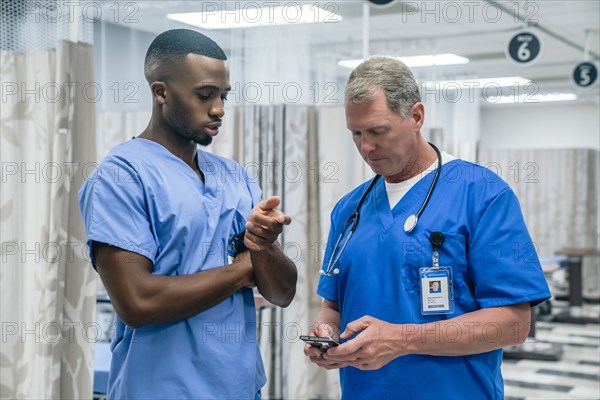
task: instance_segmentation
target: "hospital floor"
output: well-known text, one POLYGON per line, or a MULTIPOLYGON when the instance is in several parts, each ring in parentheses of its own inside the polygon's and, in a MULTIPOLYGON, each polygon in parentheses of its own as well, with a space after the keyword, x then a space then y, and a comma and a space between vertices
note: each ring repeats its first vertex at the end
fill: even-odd
MULTIPOLYGON (((507 400, 546 399, 566 400, 571 399, 600 399, 600 324, 572 324, 542 321, 538 321, 535 339, 542 343, 554 343, 562 346, 563 352, 560 361, 541 361, 504 359, 502 370, 505 383, 505 395, 507 400)), ((598 315, 600 305, 585 305, 585 310, 598 315)), ((557 302, 556 307, 558 312, 565 305, 557 302)))

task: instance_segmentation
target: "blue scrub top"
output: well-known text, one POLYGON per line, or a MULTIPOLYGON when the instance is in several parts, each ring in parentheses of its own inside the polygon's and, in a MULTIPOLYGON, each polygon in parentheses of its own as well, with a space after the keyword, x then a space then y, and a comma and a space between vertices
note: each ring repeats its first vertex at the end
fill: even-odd
MULTIPOLYGON (((478 309, 530 302, 533 306, 549 298, 550 293, 534 247, 525 225, 516 196, 503 180, 488 169, 460 160, 454 160, 443 165, 442 172, 428 204, 412 233, 405 233, 403 227, 405 219, 420 208, 433 179, 434 171, 416 183, 394 208, 390 209, 383 178, 377 182, 360 209, 360 221, 339 262, 339 275, 321 276, 317 293, 323 297, 339 304, 342 332, 348 323, 367 315, 396 324, 414 323, 422 324, 455 317, 478 309), (419 268, 432 266, 433 249, 428 237, 435 231, 443 232, 446 240, 440 249, 440 266, 452 266, 454 295, 454 313, 449 315, 422 315, 419 268)), ((397 358, 377 371, 362 371, 353 367, 341 368, 342 398, 387 399, 503 399, 503 385, 501 371, 502 349, 493 351, 469 356, 446 357, 419 355, 409 355, 397 358)), ((369 182, 365 182, 339 201, 332 212, 330 231, 323 269, 326 269, 333 247, 345 222, 352 213, 369 182)), ((492 340, 497 331, 493 324, 486 328, 492 340)), ((457 337, 454 330, 443 334, 457 337)), ((432 333, 426 339, 436 340, 432 333)))
MULTIPOLYGON (((204 183, 189 166, 158 143, 140 138, 136 138, 115 147, 85 183, 79 193, 80 208, 88 235, 88 246, 94 241, 101 242, 143 255, 154 263, 152 274, 171 276, 191 274, 228 264, 227 245, 231 238, 244 230, 247 217, 262 195, 258 185, 249 178, 243 167, 233 161, 199 150, 197 154, 198 165, 205 177, 204 183)), ((243 289, 208 310, 178 322, 146 326, 135 329, 126 325, 117 317, 115 335, 111 345, 112 357, 108 387, 108 398, 179 399, 253 399, 266 380, 256 336, 256 316, 252 289, 243 289)))

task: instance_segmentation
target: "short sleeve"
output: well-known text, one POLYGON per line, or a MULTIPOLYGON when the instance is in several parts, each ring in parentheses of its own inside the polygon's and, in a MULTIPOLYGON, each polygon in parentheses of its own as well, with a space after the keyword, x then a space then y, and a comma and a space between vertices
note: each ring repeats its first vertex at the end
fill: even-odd
POLYGON ((88 178, 79 192, 79 201, 80 209, 87 233, 87 243, 89 248, 92 265, 96 268, 92 250, 92 242, 100 242, 142 255, 149 259, 154 263, 158 249, 149 216, 147 202, 144 193, 144 187, 139 175, 135 168, 126 162, 114 157, 106 159, 88 178))
MULTIPOLYGON (((326 299, 333 302, 339 302, 338 289, 338 281, 339 277, 336 273, 330 276, 322 275, 321 274, 317 289, 317 294, 326 299)), ((324 256, 322 269, 323 271, 327 270, 328 264, 336 242, 338 234, 335 229, 334 216, 336 214, 337 205, 332 212, 331 217, 329 234, 324 256)))
POLYGON ((469 256, 469 269, 477 301, 481 307, 485 308, 516 304, 527 302, 534 306, 550 298, 550 292, 537 255, 535 247, 526 228, 519 204, 516 197, 509 187, 493 198, 482 214, 470 244, 471 250, 469 256))

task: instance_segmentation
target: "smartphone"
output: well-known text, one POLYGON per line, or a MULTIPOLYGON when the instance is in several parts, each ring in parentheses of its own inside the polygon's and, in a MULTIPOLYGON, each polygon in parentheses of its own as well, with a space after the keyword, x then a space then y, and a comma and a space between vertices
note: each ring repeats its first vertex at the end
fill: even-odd
POLYGON ((314 347, 319 347, 322 351, 326 351, 328 348, 337 346, 340 344, 333 339, 328 337, 306 336, 300 336, 300 339, 314 347))

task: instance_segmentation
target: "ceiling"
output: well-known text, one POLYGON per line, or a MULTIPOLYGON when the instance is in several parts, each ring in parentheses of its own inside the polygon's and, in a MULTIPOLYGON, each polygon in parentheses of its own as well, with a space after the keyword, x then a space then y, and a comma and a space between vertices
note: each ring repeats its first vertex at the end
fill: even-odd
MULTIPOLYGON (((504 76, 521 76, 533 81, 545 90, 577 92, 581 98, 598 100, 598 84, 594 89, 578 90, 571 84, 570 75, 576 63, 582 61, 586 47, 590 58, 597 63, 600 55, 600 1, 594 0, 570 1, 566 0, 510 1, 422 1, 396 1, 387 7, 364 7, 364 1, 269 1, 257 1, 251 3, 260 4, 294 5, 303 3, 318 4, 327 11, 334 11, 342 17, 340 22, 312 24, 309 30, 301 29, 296 25, 281 26, 277 29, 301 32, 315 51, 326 51, 340 59, 361 57, 363 46, 363 16, 367 8, 370 15, 368 22, 369 53, 401 56, 440 53, 454 53, 468 58, 470 63, 457 66, 437 66, 434 72, 436 80, 471 78, 486 78, 504 76), (536 33, 542 42, 541 54, 533 65, 519 66, 507 59, 505 50, 511 37, 520 30, 527 27, 536 33)), ((169 29, 189 26, 167 19, 166 13, 201 11, 211 7, 230 9, 247 6, 249 2, 183 1, 140 1, 121 4, 136 4, 135 25, 127 27, 155 33, 169 29)), ((219 43, 231 43, 229 30, 205 31, 219 43)), ((347 75, 348 71, 338 67, 347 75)))

